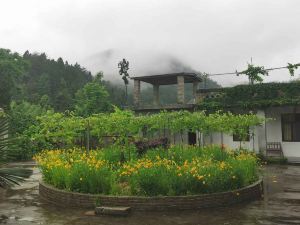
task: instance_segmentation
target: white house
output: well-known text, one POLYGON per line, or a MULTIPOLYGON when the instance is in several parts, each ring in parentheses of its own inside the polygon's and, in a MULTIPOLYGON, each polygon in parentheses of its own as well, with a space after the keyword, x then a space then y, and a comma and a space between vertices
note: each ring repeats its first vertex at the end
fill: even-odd
MULTIPOLYGON (((300 82, 282 83, 267 83, 251 85, 240 85, 230 88, 208 89, 198 89, 198 83, 203 80, 195 74, 191 73, 176 73, 174 74, 169 74, 138 77, 134 77, 134 94, 135 112, 139 113, 152 112, 156 112, 162 110, 187 110, 191 111, 200 110, 206 110, 207 112, 219 110, 228 111, 235 113, 254 113, 259 116, 267 119, 264 125, 250 128, 248 141, 241 141, 233 135, 229 135, 218 133, 213 133, 202 138, 205 144, 223 144, 228 147, 235 148, 243 147, 266 155, 276 155, 281 154, 288 159, 289 162, 300 162, 300 82), (177 84, 177 103, 170 105, 161 105, 159 101, 159 85, 177 84), (143 105, 140 99, 141 82, 149 83, 153 85, 153 105, 143 105), (192 93, 193 99, 185 103, 184 88, 184 83, 193 83, 192 93)), ((196 144, 198 134, 188 132, 184 136, 184 142, 188 144, 196 144)), ((179 142, 180 138, 179 135, 176 137, 171 137, 171 142, 179 142)))
MULTIPOLYGON (((212 105, 217 109, 241 113, 255 113, 262 118, 266 118, 266 122, 261 126, 250 129, 253 134, 248 140, 242 142, 242 147, 268 155, 281 154, 288 159, 289 162, 300 162, 300 82, 293 82, 289 83, 268 83, 252 85, 240 85, 235 87, 229 88, 205 90, 198 90, 197 101, 199 107, 206 110, 211 110, 209 106, 212 105)), ((223 143, 233 148, 239 147, 240 141, 235 139, 232 135, 223 135, 223 143)), ((213 134, 212 137, 206 137, 205 140, 214 143, 220 143, 221 134, 213 134)))
POLYGON ((205 137, 205 143, 220 144, 223 138, 224 145, 233 148, 239 148, 240 145, 244 148, 252 150, 258 153, 262 153, 266 155, 269 149, 269 155, 274 155, 274 153, 270 152, 270 149, 277 149, 281 148, 283 156, 287 158, 289 162, 300 162, 300 107, 284 106, 277 107, 270 107, 263 110, 258 110, 257 115, 264 118, 270 118, 261 126, 255 127, 253 130, 253 136, 250 136, 247 141, 240 141, 236 139, 231 135, 216 133, 205 137), (276 147, 273 145, 277 145, 276 147))

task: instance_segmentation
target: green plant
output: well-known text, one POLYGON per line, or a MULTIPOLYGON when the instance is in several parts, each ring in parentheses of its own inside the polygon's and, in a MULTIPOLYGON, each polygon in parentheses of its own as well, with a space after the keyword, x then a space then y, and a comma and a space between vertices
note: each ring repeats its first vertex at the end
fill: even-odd
POLYGON ((211 193, 231 190, 243 187, 252 183, 258 179, 258 159, 253 155, 245 151, 233 151, 229 149, 223 149, 219 146, 208 146, 204 148, 193 146, 174 146, 169 149, 164 151, 156 150, 149 151, 140 158, 132 158, 121 164, 114 155, 105 155, 112 149, 102 150, 94 150, 87 154, 77 150, 60 150, 44 151, 35 157, 41 169, 44 181, 58 188, 85 193, 97 193, 115 195, 138 195, 142 196, 175 195, 189 195, 205 193, 211 193))
POLYGON ((105 88, 101 83, 97 82, 90 82, 85 85, 82 89, 78 90, 75 96, 75 111, 77 115, 86 117, 96 113, 107 112, 111 110, 111 106, 109 102, 109 95, 105 88))
POLYGON ((11 138, 8 133, 8 120, 4 113, 0 113, 0 187, 8 187, 17 184, 30 176, 32 172, 31 170, 23 168, 12 168, 2 167, 1 163, 3 163, 9 160, 13 157, 15 152, 16 152, 15 147, 14 139, 11 138))
POLYGON ((223 88, 218 90, 219 97, 213 98, 206 98, 198 104, 198 110, 204 109, 210 112, 213 112, 219 110, 229 110, 234 108, 253 109, 265 108, 265 107, 285 105, 298 105, 300 102, 300 94, 299 96, 300 84, 299 81, 297 81, 286 83, 265 83, 250 85, 240 85, 230 88, 223 88))
POLYGON ((37 147, 33 148, 37 153, 43 147, 48 149, 61 148, 68 148, 77 146, 78 140, 82 139, 85 135, 87 127, 92 138, 98 139, 100 144, 104 136, 113 137, 115 146, 117 145, 122 154, 126 154, 127 160, 131 160, 131 157, 136 157, 131 148, 131 143, 136 139, 140 139, 142 133, 158 133, 163 134, 167 131, 173 135, 177 134, 181 134, 181 143, 183 143, 183 134, 189 131, 200 132, 204 134, 208 134, 212 132, 220 132, 228 134, 237 133, 242 137, 247 136, 249 127, 260 125, 265 120, 253 114, 235 115, 231 113, 216 112, 206 115, 203 111, 193 112, 184 111, 170 112, 163 112, 151 115, 137 116, 131 111, 125 111, 115 108, 115 112, 108 114, 95 114, 86 118, 78 117, 71 113, 55 113, 52 111, 47 111, 44 115, 37 117, 37 122, 25 131, 26 139, 31 141, 37 147))
POLYGON ((240 74, 244 74, 248 76, 250 83, 253 84, 256 82, 257 82, 261 83, 263 80, 262 76, 266 76, 268 75, 268 71, 261 66, 255 66, 252 64, 248 64, 248 69, 238 73, 237 74, 238 77, 240 74))
POLYGON ((36 152, 37 146, 30 140, 30 136, 33 134, 30 129, 31 126, 38 125, 37 117, 43 115, 47 111, 39 105, 35 105, 28 102, 22 101, 24 102, 17 103, 14 101, 10 103, 10 108, 8 112, 9 132, 10 136, 14 137, 16 146, 15 150, 14 159, 17 160, 26 160, 31 159, 36 152))
POLYGON ((288 63, 287 69, 288 69, 291 76, 294 76, 294 73, 297 68, 298 70, 298 68, 300 65, 300 63, 296 64, 294 64, 288 63))

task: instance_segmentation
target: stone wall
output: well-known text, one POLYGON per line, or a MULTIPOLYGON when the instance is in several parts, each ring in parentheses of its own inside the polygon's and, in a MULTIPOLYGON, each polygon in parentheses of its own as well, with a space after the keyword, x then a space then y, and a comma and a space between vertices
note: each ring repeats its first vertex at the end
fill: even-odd
POLYGON ((126 206, 130 207, 134 210, 151 210, 155 211, 162 210, 169 210, 198 209, 202 208, 226 206, 242 202, 250 201, 261 198, 263 191, 262 180, 260 180, 249 186, 239 189, 233 191, 210 194, 187 196, 176 196, 154 197, 121 196, 115 196, 99 195, 75 193, 57 189, 43 182, 40 182, 39 187, 39 192, 41 199, 49 203, 62 207, 94 208, 97 201, 102 206, 126 206))

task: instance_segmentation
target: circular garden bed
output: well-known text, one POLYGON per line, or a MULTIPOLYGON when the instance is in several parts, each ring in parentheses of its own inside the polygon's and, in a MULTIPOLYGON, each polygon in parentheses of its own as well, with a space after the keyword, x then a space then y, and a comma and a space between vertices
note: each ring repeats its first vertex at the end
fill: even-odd
POLYGON ((35 157, 44 177, 40 184, 40 195, 43 199, 61 206, 76 207, 92 207, 96 205, 107 206, 128 206, 138 210, 185 209, 191 209, 208 207, 223 206, 259 198, 262 193, 262 183, 259 179, 258 172, 258 161, 254 154, 244 151, 235 151, 223 149, 218 146, 198 147, 184 146, 173 146, 167 150, 161 149, 150 150, 140 156, 131 145, 126 148, 118 146, 112 146, 105 149, 91 151, 87 154, 75 149, 71 150, 60 150, 44 151, 35 157))
POLYGON ((262 180, 259 180, 251 185, 238 189, 232 191, 209 194, 185 196, 169 196, 151 197, 129 196, 114 196, 91 194, 86 194, 75 192, 70 192, 58 189, 41 181, 39 185, 39 189, 40 197, 47 202, 62 207, 91 208, 95 207, 98 204, 104 206, 119 206, 130 207, 134 210, 151 210, 155 211, 166 210, 181 210, 196 209, 212 207, 219 207, 226 206, 243 202, 252 201, 261 198, 263 191, 262 180))

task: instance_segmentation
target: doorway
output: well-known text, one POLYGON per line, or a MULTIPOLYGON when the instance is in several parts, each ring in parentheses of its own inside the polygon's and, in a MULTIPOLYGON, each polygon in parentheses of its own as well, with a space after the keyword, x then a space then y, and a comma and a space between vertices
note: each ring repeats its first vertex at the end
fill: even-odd
POLYGON ((188 132, 188 144, 191 145, 196 145, 197 140, 196 133, 194 132, 188 132))

